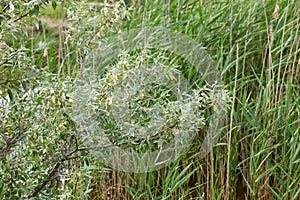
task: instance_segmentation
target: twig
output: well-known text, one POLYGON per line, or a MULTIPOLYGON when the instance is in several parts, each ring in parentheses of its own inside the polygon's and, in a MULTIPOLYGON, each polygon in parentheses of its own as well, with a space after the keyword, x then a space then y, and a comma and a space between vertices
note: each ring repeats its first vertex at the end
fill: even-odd
POLYGON ((69 159, 70 156, 77 152, 82 151, 86 151, 90 150, 101 149, 108 148, 116 146, 115 144, 108 144, 110 145, 98 146, 87 147, 79 148, 77 146, 77 148, 67 155, 66 154, 65 159, 69 159))
POLYGON ((90 150, 101 149, 108 148, 116 146, 115 144, 111 144, 102 146, 97 146, 89 147, 79 148, 78 151, 85 151, 90 150))
MULTIPOLYGON (((29 15, 30 11, 29 11, 24 14, 13 20, 8 23, 10 25, 11 24, 19 21, 25 17, 29 15)), ((38 6, 40 6, 45 3, 40 3, 38 4, 36 5, 38 6)), ((4 10, 4 11, 8 8, 6 7, 8 6, 4 7, 2 11, 4 10)), ((0 31, 2 29, 0 26, 0 31)))
POLYGON ((115 6, 112 4, 104 3, 98 2, 100 3, 94 2, 95 3, 91 2, 89 3, 83 3, 83 5, 86 5, 96 7, 108 7, 112 8, 115 6))
POLYGON ((10 83, 23 80, 27 80, 29 78, 19 78, 17 79, 13 79, 0 82, 0 85, 8 83, 10 83))
POLYGON ((8 4, 6 5, 5 6, 2 10, 1 13, 2 13, 6 12, 7 8, 8 10, 9 4, 8 4))
POLYGON ((73 157, 68 157, 62 160, 65 161, 72 160, 80 157, 81 156, 71 156, 73 157))
POLYGON ((0 133, 6 144, 9 142, 8 138, 2 133, 0 133))
POLYGON ((2 62, 0 63, 0 67, 4 65, 5 64, 6 64, 11 60, 15 58, 18 54, 17 53, 13 53, 12 55, 7 58, 2 62))
POLYGON ((28 15, 29 15, 29 12, 26 13, 20 16, 12 21, 10 21, 12 22, 8 24, 11 24, 17 22, 28 15))
MULTIPOLYGON (((13 139, 9 140, 6 141, 6 143, 5 147, 4 147, 0 149, 0 159, 2 154, 3 155, 7 152, 8 152, 12 145, 18 142, 20 137, 26 132, 28 128, 25 128, 25 129, 21 131, 20 128, 21 130, 20 123, 19 126, 19 132, 13 139)), ((4 136, 1 133, 2 137, 4 136)))

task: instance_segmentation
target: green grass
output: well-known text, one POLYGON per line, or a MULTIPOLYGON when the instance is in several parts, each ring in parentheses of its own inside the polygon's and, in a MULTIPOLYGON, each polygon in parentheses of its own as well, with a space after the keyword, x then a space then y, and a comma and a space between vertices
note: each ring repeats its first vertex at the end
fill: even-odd
POLYGON ((140 197, 144 199, 182 199, 199 198, 203 195, 203 199, 298 199, 300 191, 298 186, 300 181, 298 177, 299 171, 299 101, 299 43, 300 39, 299 34, 299 5, 299 1, 279 1, 278 17, 273 17, 276 2, 265 1, 150 1, 145 0, 143 6, 135 7, 130 21, 122 23, 122 29, 151 26, 165 26, 188 35, 207 48, 217 63, 219 69, 222 73, 222 80, 230 91, 234 100, 228 113, 227 122, 220 139, 213 151, 206 159, 199 160, 195 157, 190 159, 189 155, 197 155, 200 144, 195 141, 194 148, 190 149, 179 161, 170 167, 157 172, 140 175, 128 175, 118 172, 118 178, 125 176, 141 181, 136 185, 130 183, 127 187, 132 197, 140 197), (152 183, 153 176, 162 181, 158 183, 152 183), (185 176, 179 176, 184 171, 185 176))
POLYGON ((130 21, 122 23, 122 29, 151 26, 165 26, 188 35, 207 48, 217 63, 219 69, 222 73, 222 79, 234 100, 228 113, 227 122, 220 139, 213 151, 206 159, 197 160, 197 153, 201 143, 196 141, 191 149, 180 160, 169 167, 156 172, 139 175, 129 175, 118 172, 118 180, 128 176, 132 179, 140 181, 135 185, 126 183, 121 184, 129 190, 132 197, 147 199, 187 199, 191 198, 218 199, 298 199, 300 194, 299 163, 300 156, 299 151, 299 66, 300 53, 299 48, 300 35, 299 30, 299 1, 278 1, 279 8, 277 17, 273 17, 276 2, 266 1, 155 1, 144 0, 144 6, 134 8, 133 14, 130 21), (153 182, 153 176, 161 182, 153 182), (182 171, 185 175, 181 176, 182 171))

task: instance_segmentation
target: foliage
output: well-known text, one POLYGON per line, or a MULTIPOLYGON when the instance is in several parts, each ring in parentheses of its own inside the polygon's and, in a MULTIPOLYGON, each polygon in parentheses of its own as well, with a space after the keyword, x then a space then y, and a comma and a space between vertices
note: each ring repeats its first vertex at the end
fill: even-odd
POLYGON ((161 52, 154 53, 149 50, 145 49, 133 56, 128 54, 120 55, 117 62, 108 68, 103 78, 99 80, 99 84, 96 95, 96 100, 94 103, 99 113, 98 115, 99 125, 110 139, 114 143, 125 147, 122 148, 138 147, 139 151, 154 150, 160 149, 171 141, 178 134, 186 135, 194 129, 202 129, 207 122, 207 116, 204 115, 206 110, 210 108, 209 104, 210 100, 209 95, 211 92, 209 88, 192 89, 181 76, 175 58, 170 62, 168 58, 161 52), (155 60, 155 63, 151 63, 150 60, 155 60), (187 130, 186 123, 190 126, 187 130), (110 130, 114 130, 113 134, 110 130), (178 83, 182 84, 179 87, 178 83))
MULTIPOLYGON (((21 197, 31 192, 36 184, 40 184, 50 171, 54 162, 60 160, 67 152, 67 142, 72 132, 72 123, 65 109, 70 105, 70 99, 68 92, 69 82, 59 82, 54 78, 48 77, 52 80, 49 83, 43 82, 37 87, 26 90, 18 93, 14 92, 7 101, 0 109, 1 117, 1 135, 3 140, 1 140, 1 182, 2 186, 1 199, 12 199, 21 197)), ((56 191, 51 188, 43 192, 51 194, 56 191)))

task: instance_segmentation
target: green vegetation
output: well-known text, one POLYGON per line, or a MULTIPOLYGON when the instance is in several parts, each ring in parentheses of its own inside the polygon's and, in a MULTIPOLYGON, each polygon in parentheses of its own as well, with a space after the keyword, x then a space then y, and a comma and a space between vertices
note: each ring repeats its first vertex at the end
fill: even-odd
MULTIPOLYGON (((259 1, 249 0, 240 1, 170 0, 108 1, 104 2, 100 1, 0 0, 0 199, 155 199, 259 199, 298 200, 300 195, 300 37, 300 2, 296 0, 259 1), (112 35, 120 35, 127 29, 161 26, 184 34, 200 43, 216 62, 226 89, 230 96, 226 122, 219 139, 212 152, 204 158, 199 158, 199 150, 208 125, 203 126, 189 149, 175 162, 164 168, 149 173, 131 173, 116 171, 104 165, 91 154, 92 149, 85 146, 78 136, 78 129, 71 113, 73 99, 71 94, 73 89, 74 80, 83 68, 83 64, 100 42, 112 35)), ((202 80, 196 80, 191 67, 167 52, 163 54, 171 59, 158 61, 163 65, 177 66, 197 88, 206 88, 202 80)), ((143 90, 148 103, 152 105, 151 99, 161 95, 162 104, 167 101, 171 101, 174 96, 168 88, 158 87, 159 94, 146 94, 148 87, 143 90)), ((209 117, 209 113, 213 108, 211 96, 207 98, 202 105, 207 105, 203 116, 209 117)), ((134 63, 139 52, 132 52, 127 61, 134 63)), ((98 97, 97 101, 100 109, 109 100, 98 97)), ((103 125, 111 127, 116 125, 106 121, 103 125)), ((149 148, 148 144, 140 147, 142 152, 149 148)), ((99 110, 99 120, 104 120, 103 113, 99 110)), ((110 87, 101 81, 98 87, 110 87)), ((168 141, 172 135, 167 135, 162 142, 168 141)), ((141 102, 142 97, 138 96, 136 102, 141 102)), ((150 124, 152 120, 147 120, 142 123, 150 124)), ((169 125, 175 124, 170 118, 169 125)), ((136 67, 132 63, 127 67, 136 67)), ((177 114, 173 109, 175 118, 177 114)))

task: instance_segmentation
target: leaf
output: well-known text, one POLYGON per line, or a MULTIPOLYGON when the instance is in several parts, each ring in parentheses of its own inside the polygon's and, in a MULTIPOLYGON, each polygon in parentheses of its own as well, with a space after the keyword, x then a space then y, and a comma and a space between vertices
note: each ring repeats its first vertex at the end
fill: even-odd
POLYGON ((7 23, 6 19, 2 19, 2 23, 1 28, 3 31, 6 27, 6 23, 7 23))
POLYGON ((11 101, 13 101, 14 97, 13 98, 13 94, 10 88, 9 90, 8 88, 7 92, 11 101))
POLYGON ((15 9, 14 5, 10 2, 9 5, 9 13, 12 13, 15 9))
POLYGON ((53 9, 56 9, 57 5, 56 1, 52 1, 52 5, 53 9))
POLYGON ((34 13, 36 16, 37 18, 39 14, 39 7, 40 6, 36 5, 34 7, 34 13))
POLYGON ((26 91, 27 89, 26 81, 22 81, 21 83, 24 90, 26 91))
POLYGON ((29 11, 29 15, 31 16, 36 15, 38 18, 39 12, 39 6, 37 5, 35 5, 33 9, 29 11))

